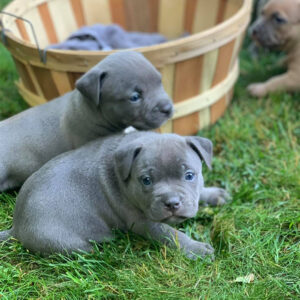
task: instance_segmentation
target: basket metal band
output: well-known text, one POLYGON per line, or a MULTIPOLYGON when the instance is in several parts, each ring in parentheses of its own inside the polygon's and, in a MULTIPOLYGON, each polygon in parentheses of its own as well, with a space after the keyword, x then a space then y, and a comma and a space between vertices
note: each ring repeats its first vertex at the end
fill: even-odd
MULTIPOLYGON (((46 64, 46 51, 42 51, 40 47, 39 46, 38 40, 35 32, 33 24, 27 19, 5 11, 0 11, 0 14, 8 15, 17 19, 19 19, 29 24, 30 27, 32 32, 37 49, 39 54, 40 60, 42 63, 46 64)), ((1 39, 4 45, 7 45, 7 40, 5 35, 5 31, 9 31, 9 30, 5 28, 3 23, 1 19, 0 20, 0 25, 1 35, 1 39)))

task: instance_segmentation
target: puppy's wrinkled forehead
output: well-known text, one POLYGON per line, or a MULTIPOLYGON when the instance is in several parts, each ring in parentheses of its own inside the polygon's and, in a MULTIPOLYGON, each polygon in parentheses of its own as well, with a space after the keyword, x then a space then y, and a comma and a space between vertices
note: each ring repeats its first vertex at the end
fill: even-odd
POLYGON ((132 51, 122 51, 109 56, 103 61, 102 68, 109 70, 110 74, 114 76, 115 80, 126 81, 137 81, 146 85, 151 84, 161 84, 161 75, 151 63, 140 53, 132 51))
POLYGON ((272 0, 266 4, 262 11, 262 13, 265 17, 269 17, 275 14, 279 15, 286 18, 291 22, 295 22, 299 19, 300 1, 298 0, 272 0))
POLYGON ((164 134, 160 139, 156 139, 154 143, 153 142, 145 145, 142 158, 140 161, 140 167, 144 168, 148 168, 155 167, 159 169, 163 166, 166 173, 174 174, 178 172, 175 171, 181 171, 181 167, 184 165, 186 167, 193 167, 197 169, 201 164, 201 162, 198 156, 186 142, 184 138, 171 135, 164 134))

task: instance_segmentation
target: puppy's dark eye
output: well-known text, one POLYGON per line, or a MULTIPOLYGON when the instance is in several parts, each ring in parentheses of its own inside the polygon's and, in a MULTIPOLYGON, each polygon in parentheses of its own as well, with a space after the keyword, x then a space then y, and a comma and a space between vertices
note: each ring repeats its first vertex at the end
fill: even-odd
POLYGON ((140 101, 141 97, 141 93, 137 91, 133 92, 130 98, 131 103, 132 102, 136 102, 140 101))
POLYGON ((283 18, 277 14, 273 15, 273 18, 276 23, 282 25, 280 24, 285 24, 287 21, 283 18))
POLYGON ((195 177, 195 174, 193 172, 189 171, 185 173, 185 180, 190 182, 194 181, 195 177))
POLYGON ((150 186, 152 184, 152 180, 151 180, 150 176, 144 176, 144 178, 143 176, 141 180, 143 184, 143 185, 148 186, 150 186))

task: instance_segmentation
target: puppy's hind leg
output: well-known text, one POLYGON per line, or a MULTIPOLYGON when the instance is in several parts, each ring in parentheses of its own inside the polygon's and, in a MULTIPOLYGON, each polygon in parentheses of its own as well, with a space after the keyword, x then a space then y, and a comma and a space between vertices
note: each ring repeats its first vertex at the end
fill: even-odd
POLYGON ((0 193, 8 190, 11 190, 19 186, 20 185, 16 183, 15 180, 6 179, 2 180, 0 178, 0 193))
POLYGON ((0 193, 8 190, 12 190, 18 187, 20 185, 18 184, 13 180, 4 180, 4 182, 1 182, 0 185, 0 193))
POLYGON ((0 164, 0 192, 5 191, 7 189, 9 189, 9 183, 7 181, 7 172, 5 167, 1 162, 0 164))
POLYGON ((16 237, 26 248, 33 252, 38 253, 42 255, 46 255, 57 253, 66 254, 70 255, 74 252, 80 251, 91 252, 93 247, 91 243, 87 240, 83 239, 79 235, 65 227, 61 224, 36 224, 27 228, 19 229, 18 233, 16 237))
POLYGON ((21 185, 22 184, 18 182, 9 175, 9 171, 8 170, 4 164, 0 163, 0 192, 1 192, 15 188, 21 185))

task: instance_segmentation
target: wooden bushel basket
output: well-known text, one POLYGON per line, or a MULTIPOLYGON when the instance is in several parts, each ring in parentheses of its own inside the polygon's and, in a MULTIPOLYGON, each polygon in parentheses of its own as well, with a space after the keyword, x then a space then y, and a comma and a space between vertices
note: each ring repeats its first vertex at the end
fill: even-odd
MULTIPOLYGON (((162 44, 135 49, 144 54, 158 69, 162 74, 164 87, 175 103, 175 112, 173 119, 160 128, 160 132, 173 132, 185 135, 194 134, 200 129, 215 122, 224 112, 232 96, 233 87, 238 75, 238 54, 250 16, 252 0, 14 0, 3 11, 15 14, 31 21, 35 30, 39 44, 43 48, 50 44, 60 42, 81 26, 99 23, 105 24, 116 23, 129 31, 158 32, 173 40, 162 44), (177 39, 185 32, 191 33, 188 37, 177 39)), ((30 105, 41 104, 73 89, 75 81, 85 72, 101 60, 114 51, 87 51, 47 50, 46 55, 46 63, 42 62, 29 25, 25 21, 2 14, 2 33, 5 37, 5 45, 12 55, 21 78, 17 84, 20 93, 30 105)))

